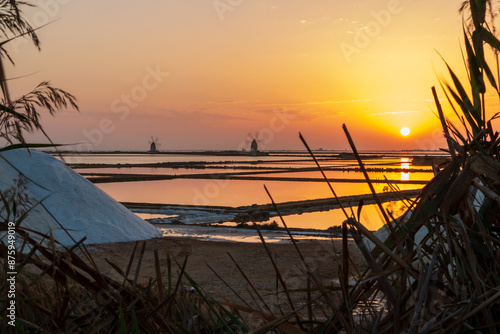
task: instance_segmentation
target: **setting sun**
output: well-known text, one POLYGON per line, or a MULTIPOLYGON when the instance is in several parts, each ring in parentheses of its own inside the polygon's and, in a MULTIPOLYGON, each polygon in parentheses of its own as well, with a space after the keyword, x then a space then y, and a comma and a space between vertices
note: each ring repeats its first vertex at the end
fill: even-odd
POLYGON ((401 135, 406 136, 408 136, 410 133, 410 129, 407 127, 402 127, 400 131, 401 135))

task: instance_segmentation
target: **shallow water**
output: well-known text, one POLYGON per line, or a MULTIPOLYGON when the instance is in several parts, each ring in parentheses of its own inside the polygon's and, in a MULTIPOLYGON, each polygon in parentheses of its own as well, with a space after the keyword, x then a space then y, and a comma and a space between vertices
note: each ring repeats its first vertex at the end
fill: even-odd
POLYGON ((248 169, 241 169, 233 168, 229 169, 221 168, 166 168, 160 167, 156 168, 150 167, 123 167, 119 168, 79 168, 73 169, 80 173, 87 174, 91 173, 106 174, 135 174, 139 175, 144 174, 167 175, 199 174, 217 173, 234 172, 248 172, 248 169))
MULTIPOLYGON (((262 186, 266 185, 276 203, 333 197, 326 182, 283 181, 269 180, 185 179, 172 180, 107 183, 95 184, 101 189, 120 202, 158 203, 171 204, 215 206, 246 206, 254 204, 266 204, 272 202, 262 186)), ((205 169, 179 168, 125 167, 80 169, 78 171, 84 173, 130 174, 163 174, 167 175, 214 174, 238 172, 254 177, 293 178, 310 178, 319 179, 323 177, 319 171, 272 173, 265 173, 267 168, 312 168, 316 166, 308 156, 261 156, 257 157, 241 156, 186 155, 178 154, 166 155, 160 154, 85 154, 81 155, 64 155, 67 163, 105 163, 112 164, 204 161, 228 168, 211 168, 212 164, 207 164, 205 169), (264 173, 252 174, 257 171, 264 173)), ((403 172, 368 172, 371 180, 428 181, 433 177, 432 173, 411 170, 427 168, 421 166, 413 167, 406 155, 396 156, 396 152, 392 152, 390 158, 372 159, 364 161, 366 167, 383 168, 405 168, 403 172)), ((288 226, 294 228, 325 229, 334 225, 340 225, 346 218, 340 209, 330 211, 298 214, 285 217, 288 226)), ((338 197, 371 193, 367 183, 346 182, 348 179, 364 180, 363 173, 354 170, 336 171, 325 171, 328 178, 347 180, 343 182, 333 182, 332 185, 338 197)), ((380 212, 374 205, 367 205, 362 210, 361 221, 368 229, 373 230, 384 224, 380 212)), ((350 160, 328 159, 322 158, 319 163, 324 167, 358 168, 357 162, 350 160)), ((397 185, 400 190, 420 189, 422 184, 401 183, 397 185)), ((379 193, 389 190, 386 183, 374 183, 375 190, 379 193)), ((388 208, 394 208, 396 218, 400 213, 397 208, 401 202, 383 204, 388 208)))
MULTIPOLYGON (((199 226, 184 225, 159 224, 157 226, 164 236, 175 237, 186 237, 195 238, 201 240, 233 242, 261 243, 258 233, 254 230, 227 227, 223 228, 199 226)), ((267 243, 291 243, 291 240, 285 231, 261 231, 267 243)), ((309 240, 328 240, 326 236, 312 233, 308 234, 300 233, 294 233, 293 236, 296 241, 309 240)))
POLYGON ((92 164, 134 164, 174 162, 195 162, 199 161, 206 162, 243 162, 252 163, 260 161, 289 160, 304 159, 304 157, 290 157, 286 156, 282 157, 270 156, 259 156, 255 157, 249 156, 223 156, 205 155, 201 153, 199 155, 171 154, 62 154, 66 163, 73 164, 87 163, 92 164))
MULTIPOLYGON (((322 182, 249 181, 245 180, 231 180, 217 179, 211 180, 189 179, 175 179, 171 180, 127 182, 113 183, 100 183, 95 185, 120 202, 160 203, 167 204, 224 206, 245 206, 255 204, 266 204, 271 202, 264 189, 264 183, 276 202, 283 202, 325 198, 329 198, 333 196, 327 184, 322 182)), ((368 185, 364 183, 333 183, 332 185, 338 197, 371 193, 368 185)), ((419 189, 423 185, 398 184, 401 190, 419 189)), ((383 192, 386 185, 382 184, 373 184, 376 192, 383 192)))
MULTIPOLYGON (((333 226, 339 226, 347 219, 341 209, 334 209, 334 210, 315 212, 310 212, 299 214, 284 216, 283 218, 286 224, 289 228, 312 229, 316 229, 325 230, 333 226)), ((376 230, 386 223, 377 205, 363 205, 361 212, 360 223, 364 225, 368 230, 376 230)), ((388 210, 396 217, 404 213, 405 206, 399 201, 383 203, 384 209, 388 210)), ((283 227, 280 217, 274 217, 264 222, 259 222, 259 224, 266 224, 276 222, 278 226, 283 227)), ((357 218, 357 213, 358 207, 353 205, 352 207, 346 207, 347 214, 351 214, 351 208, 357 218)), ((225 223, 229 226, 237 225, 234 223, 225 223)))

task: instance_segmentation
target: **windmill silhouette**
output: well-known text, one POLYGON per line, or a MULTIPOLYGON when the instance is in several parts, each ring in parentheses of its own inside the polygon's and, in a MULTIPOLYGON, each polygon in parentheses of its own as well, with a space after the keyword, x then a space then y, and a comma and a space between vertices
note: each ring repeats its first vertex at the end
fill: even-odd
POLYGON ((250 143, 250 152, 252 156, 254 156, 258 155, 259 149, 259 145, 263 140, 259 138, 260 134, 259 132, 256 132, 254 136, 250 133, 248 133, 247 138, 245 141, 245 143, 250 143))
POLYGON ((158 152, 157 147, 161 146, 161 145, 158 141, 158 137, 154 138, 153 136, 150 138, 152 139, 147 142, 150 144, 150 148, 149 152, 151 153, 155 153, 158 152))

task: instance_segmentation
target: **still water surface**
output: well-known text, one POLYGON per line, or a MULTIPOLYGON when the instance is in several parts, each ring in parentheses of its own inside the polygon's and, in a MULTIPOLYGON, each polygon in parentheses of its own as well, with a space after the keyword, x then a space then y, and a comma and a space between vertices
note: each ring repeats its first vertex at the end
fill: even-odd
MULTIPOLYGON (((173 204, 220 206, 242 206, 271 203, 264 189, 265 183, 276 203, 283 202, 333 197, 326 182, 312 182, 296 181, 217 179, 213 178, 201 179, 187 179, 179 178, 173 180, 103 183, 95 184, 102 190, 117 200, 123 202, 158 203, 173 204)), ((125 167, 77 169, 81 173, 189 175, 194 174, 243 173, 247 176, 257 177, 322 178, 320 171, 292 171, 284 173, 265 173, 279 168, 308 168, 315 167, 314 162, 306 156, 261 156, 257 157, 239 156, 186 155, 178 154, 169 155, 155 154, 93 154, 73 155, 64 155, 66 163, 111 164, 127 164, 173 162, 179 163, 188 162, 207 162, 205 169, 181 168, 125 167), (227 168, 213 168, 214 164, 227 168)), ((367 160, 364 165, 375 168, 404 168, 400 171, 377 171, 368 173, 371 179, 376 180, 427 181, 433 177, 432 173, 420 171, 423 167, 413 167, 409 157, 402 155, 386 158, 367 160)), ((299 214, 285 217, 289 227, 322 229, 341 224, 345 218, 340 209, 330 211, 299 214)), ((364 180, 362 172, 352 170, 359 165, 353 160, 332 159, 319 161, 323 167, 340 167, 346 169, 339 171, 326 171, 327 178, 364 180)), ((367 183, 336 182, 331 184, 338 196, 358 195, 371 193, 367 183)), ((369 229, 376 229, 383 224, 380 213, 374 205, 368 205, 363 208, 361 220, 369 229)), ((383 204, 394 212, 396 216, 401 214, 402 203, 397 202, 383 204)), ((402 190, 419 189, 424 185, 404 183, 396 185, 402 190)), ((375 190, 380 193, 388 189, 385 183, 374 183, 375 190)))

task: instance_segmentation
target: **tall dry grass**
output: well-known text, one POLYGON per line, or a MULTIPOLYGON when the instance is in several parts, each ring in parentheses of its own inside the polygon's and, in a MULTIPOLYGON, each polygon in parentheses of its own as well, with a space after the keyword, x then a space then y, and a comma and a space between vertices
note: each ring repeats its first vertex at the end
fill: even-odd
POLYGON ((151 277, 147 284, 138 281, 145 249, 146 242, 137 242, 126 267, 122 268, 109 261, 107 262, 121 278, 114 278, 103 273, 97 265, 85 246, 84 238, 71 247, 63 247, 52 240, 48 245, 39 243, 30 237, 31 231, 24 229, 21 224, 16 229, 17 237, 24 242, 16 255, 16 305, 15 326, 8 325, 9 320, 7 308, 10 304, 7 295, 8 290, 7 277, 12 277, 6 263, 8 248, 5 244, 0 245, 2 264, 0 272, 0 332, 5 333, 140 333, 213 333, 246 332, 248 327, 238 317, 233 310, 225 307, 203 292, 202 288, 195 283, 185 271, 187 257, 180 263, 176 262, 167 248, 163 254, 154 251, 156 277, 151 277), (189 287, 184 284, 189 281, 189 287))
MULTIPOLYGON (((211 299, 185 271, 186 259, 177 265, 178 275, 174 275, 172 260, 167 250, 162 254, 155 254, 156 275, 145 285, 139 284, 137 279, 145 246, 137 244, 126 269, 109 263, 123 278, 117 281, 101 273, 81 241, 71 248, 41 246, 31 239, 21 224, 18 229, 24 247, 31 247, 32 251, 19 256, 17 267, 18 275, 18 330, 29 332, 72 332, 223 333, 234 332, 271 333, 461 333, 496 333, 500 327, 500 137, 493 127, 496 112, 489 118, 484 101, 487 86, 498 94, 498 80, 485 61, 485 45, 491 47, 495 57, 500 49, 500 44, 487 20, 493 4, 489 1, 465 1, 471 12, 471 24, 464 28, 465 55, 468 77, 467 89, 452 69, 446 66, 451 83, 442 78, 443 93, 459 119, 460 124, 453 124, 446 118, 436 91, 432 90, 451 162, 444 166, 436 166, 436 175, 423 189, 417 201, 405 200, 410 209, 401 217, 394 219, 380 206, 387 223, 388 237, 382 238, 366 229, 360 220, 361 202, 357 212, 343 207, 346 219, 343 225, 341 256, 331 258, 331 265, 339 268, 339 280, 337 284, 321 281, 318 274, 303 255, 281 216, 281 220, 301 259, 297 265, 303 272, 299 288, 291 289, 257 225, 255 226, 274 269, 277 284, 276 299, 281 301, 279 311, 273 309, 236 262, 239 272, 253 294, 256 304, 251 305, 234 290, 234 296, 222 302, 211 299), (366 269, 357 267, 349 254, 348 237, 353 239, 367 263, 366 269), (195 291, 188 294, 182 286, 188 281, 195 291), (82 255, 75 255, 78 247, 82 255)), ((5 325, 6 298, 5 263, 6 245, 0 246, 2 263, 0 294, 1 298, 2 330, 13 330, 5 325)), ((348 130, 344 125, 345 132, 362 170, 363 164, 348 130)), ((335 197, 334 188, 327 183, 335 197)))

